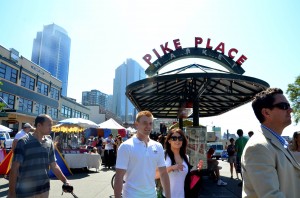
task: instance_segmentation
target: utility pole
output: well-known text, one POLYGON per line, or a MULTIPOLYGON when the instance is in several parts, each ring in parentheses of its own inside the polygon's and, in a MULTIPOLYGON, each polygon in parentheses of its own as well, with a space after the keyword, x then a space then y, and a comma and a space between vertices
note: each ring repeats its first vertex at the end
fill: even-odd
POLYGON ((227 128, 227 141, 229 138, 229 130, 227 128))

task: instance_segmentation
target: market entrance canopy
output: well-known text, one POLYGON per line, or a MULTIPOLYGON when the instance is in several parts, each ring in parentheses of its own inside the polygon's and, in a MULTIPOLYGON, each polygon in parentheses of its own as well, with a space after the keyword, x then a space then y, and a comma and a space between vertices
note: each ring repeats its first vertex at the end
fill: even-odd
POLYGON ((201 37, 194 37, 194 47, 183 48, 180 39, 173 39, 173 46, 167 42, 160 45, 161 52, 157 49, 151 50, 155 55, 147 54, 142 58, 149 66, 144 73, 151 77, 134 82, 126 87, 126 95, 138 110, 150 110, 156 118, 180 118, 179 121, 182 125, 182 118, 186 118, 193 115, 193 122, 194 126, 199 126, 199 117, 217 116, 240 106, 252 100, 255 95, 269 87, 269 83, 253 77, 243 76, 244 70, 241 66, 248 59, 245 55, 240 53, 236 48, 225 46, 224 42, 214 45, 210 38, 204 39, 201 37), (223 67, 227 71, 197 64, 192 64, 176 69, 159 74, 160 70, 167 65, 176 61, 188 58, 198 58, 211 61, 223 67), (157 57, 157 60, 152 60, 152 57, 157 57), (194 72, 190 72, 192 68, 194 72))
POLYGON ((138 110, 150 110, 156 118, 180 118, 179 114, 182 108, 187 107, 191 108, 195 105, 197 105, 199 110, 199 117, 203 117, 216 116, 222 114, 240 106, 252 100, 253 96, 269 87, 267 83, 261 80, 251 77, 234 74, 220 73, 187 73, 183 74, 180 74, 157 76, 135 82, 127 86, 126 95, 138 110), (190 103, 193 106, 189 106, 190 103))

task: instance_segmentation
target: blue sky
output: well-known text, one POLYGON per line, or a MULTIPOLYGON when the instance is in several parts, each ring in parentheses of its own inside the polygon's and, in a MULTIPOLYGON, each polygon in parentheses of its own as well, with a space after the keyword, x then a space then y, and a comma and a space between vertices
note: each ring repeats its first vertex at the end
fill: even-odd
MULTIPOLYGON (((271 87, 279 87, 286 91, 287 85, 294 82, 296 76, 300 75, 298 63, 300 41, 299 37, 300 33, 299 17, 300 1, 273 1, 269 0, 261 1, 255 0, 240 1, 236 0, 218 1, 214 0, 204 1, 160 1, 156 0, 148 1, 136 1, 60 0, 12 0, 8 1, 2 0, 0 8, 1 17, 0 30, 0 44, 6 48, 15 48, 24 57, 31 59, 32 44, 37 32, 42 30, 44 25, 54 23, 64 28, 68 33, 71 39, 71 49, 68 96, 76 99, 80 103, 82 91, 88 91, 92 89, 97 89, 107 94, 113 94, 113 81, 115 69, 128 58, 132 58, 141 64, 146 69, 147 65, 142 58, 146 53, 151 53, 153 48, 158 49, 160 45, 166 42, 172 43, 173 39, 180 39, 183 47, 193 47, 193 39, 197 36, 205 39, 210 38, 215 45, 225 42, 225 50, 233 47, 239 50, 239 54, 245 54, 248 59, 242 66, 245 71, 244 75, 259 78, 269 83, 271 87)), ((200 118, 200 124, 221 126, 223 131, 228 130, 234 134, 238 128, 242 128, 246 132, 250 130, 257 130, 258 125, 249 103, 240 108, 217 117, 209 118, 200 118)), ((190 61, 168 65, 165 69, 171 69, 179 64, 199 63, 195 58, 190 61)), ((291 136, 293 131, 300 127, 291 125, 282 134, 291 136)))

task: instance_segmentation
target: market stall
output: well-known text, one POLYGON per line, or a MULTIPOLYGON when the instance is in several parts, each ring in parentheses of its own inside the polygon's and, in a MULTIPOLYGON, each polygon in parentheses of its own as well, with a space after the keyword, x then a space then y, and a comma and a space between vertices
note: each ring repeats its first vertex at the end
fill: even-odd
POLYGON ((64 157, 66 161, 70 168, 82 168, 87 167, 88 169, 91 168, 95 168, 97 172, 101 164, 102 160, 101 161, 101 156, 98 154, 82 153, 84 154, 64 154, 64 157))
POLYGON ((70 168, 85 168, 83 167, 92 168, 96 168, 97 171, 101 164, 101 156, 98 154, 90 154, 89 147, 86 143, 86 141, 82 141, 82 139, 85 139, 85 131, 90 128, 97 128, 98 126, 97 124, 91 121, 80 118, 70 118, 61 121, 56 125, 51 128, 54 133, 53 137, 56 148, 62 153, 64 158, 66 162, 70 168))
MULTIPOLYGON (((58 124, 52 127, 54 143, 57 148, 61 153, 65 153, 65 150, 70 151, 68 150, 73 150, 75 154, 80 148, 80 144, 79 140, 81 137, 84 130, 84 128, 74 124, 70 125, 72 124, 67 125, 65 124, 58 124)), ((87 152, 87 150, 80 150, 80 152, 87 152)))
POLYGON ((103 134, 104 139, 105 138, 109 136, 109 134, 113 134, 113 135, 115 138, 118 134, 122 136, 120 137, 126 137, 127 135, 126 128, 122 126, 113 119, 111 117, 110 119, 104 122, 99 124, 99 128, 97 130, 99 134, 103 134))

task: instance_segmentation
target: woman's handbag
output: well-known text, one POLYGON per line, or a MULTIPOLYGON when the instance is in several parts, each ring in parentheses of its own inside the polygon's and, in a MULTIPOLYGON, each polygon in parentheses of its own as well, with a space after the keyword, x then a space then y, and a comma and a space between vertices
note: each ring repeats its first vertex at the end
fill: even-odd
POLYGON ((200 160, 198 164, 197 163, 197 168, 198 169, 191 171, 192 166, 189 167, 189 171, 186 177, 185 182, 185 197, 189 198, 198 197, 198 193, 200 188, 201 182, 201 174, 200 170, 202 169, 203 164, 203 160, 200 160))

